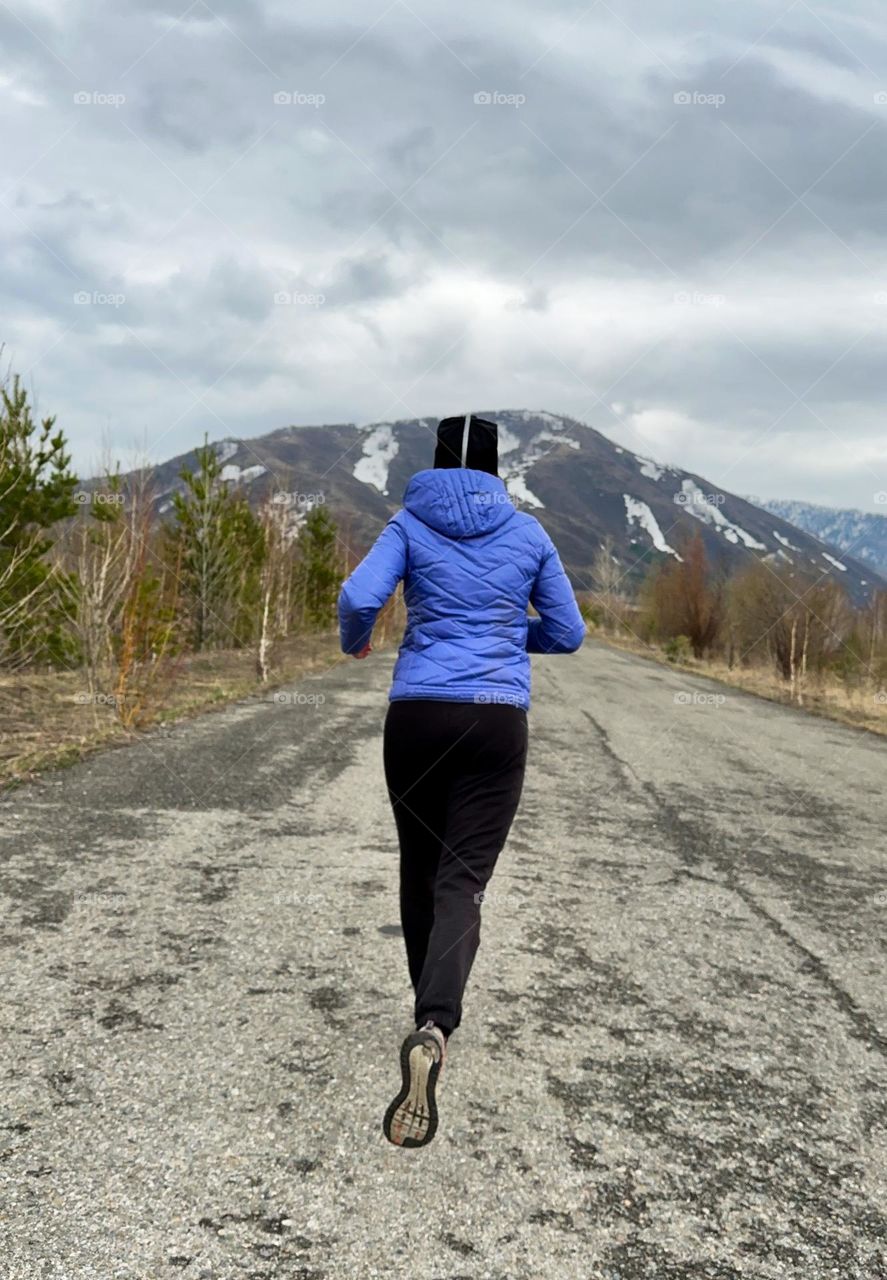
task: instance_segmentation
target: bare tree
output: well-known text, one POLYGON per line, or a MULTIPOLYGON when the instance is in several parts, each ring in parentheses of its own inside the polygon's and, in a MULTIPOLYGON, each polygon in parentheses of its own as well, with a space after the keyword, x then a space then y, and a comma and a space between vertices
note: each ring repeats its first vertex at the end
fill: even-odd
POLYGON ((797 575, 789 577, 784 570, 759 560, 731 581, 729 592, 729 610, 731 625, 736 635, 740 660, 746 663, 761 659, 772 662, 781 676, 790 686, 793 696, 802 701, 807 675, 854 656, 847 643, 853 626, 853 612, 840 585, 830 580, 819 580, 797 575))
POLYGON ((663 563, 654 574, 647 588, 647 597, 655 631, 662 637, 673 638, 683 635, 689 640, 695 658, 701 658, 714 644, 720 633, 725 613, 723 582, 711 571, 701 535, 697 532, 681 546, 682 560, 663 563))
POLYGON ((618 603, 617 592, 624 575, 615 553, 615 543, 612 535, 607 534, 595 555, 592 566, 592 579, 596 589, 595 596, 604 611, 604 621, 608 625, 616 614, 616 607, 618 603))
POLYGON ((294 550, 297 534, 298 520, 291 506, 278 495, 267 498, 258 512, 264 542, 260 594, 260 621, 257 651, 257 673, 262 684, 269 680, 271 653, 274 641, 288 634, 292 618, 295 557, 294 550))
POLYGON ((147 721, 157 706, 162 704, 164 691, 175 675, 181 655, 180 634, 181 610, 181 566, 179 561, 174 567, 152 554, 152 516, 150 503, 142 503, 137 509, 133 527, 134 563, 121 609, 115 689, 117 712, 125 728, 131 728, 147 721))
POLYGON ((124 493, 119 476, 108 471, 103 481, 87 494, 90 501, 69 529, 66 539, 57 546, 55 558, 62 592, 67 604, 89 694, 97 693, 103 678, 112 682, 115 663, 114 642, 119 635, 121 612, 140 562, 139 540, 143 522, 143 503, 148 500, 146 487, 131 494, 124 493))

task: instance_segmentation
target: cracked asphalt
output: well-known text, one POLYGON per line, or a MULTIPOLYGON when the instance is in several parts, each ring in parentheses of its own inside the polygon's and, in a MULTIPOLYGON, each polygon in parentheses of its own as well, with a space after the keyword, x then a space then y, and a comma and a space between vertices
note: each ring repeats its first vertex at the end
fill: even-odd
POLYGON ((439 1138, 424 1152, 397 1151, 381 1137, 381 1116, 398 1083, 397 1048, 409 1025, 410 996, 398 925, 395 838, 381 774, 381 731, 392 656, 383 652, 291 686, 289 702, 250 700, 92 758, 0 800, 3 963, 0 1120, 0 1275, 5 1280, 309 1280, 397 1276, 447 1280, 559 1277, 598 1280, 875 1280, 887 1276, 887 988, 884 965, 887 742, 589 642, 575 658, 535 660, 530 759, 522 807, 485 902, 482 943, 440 1094, 439 1138))

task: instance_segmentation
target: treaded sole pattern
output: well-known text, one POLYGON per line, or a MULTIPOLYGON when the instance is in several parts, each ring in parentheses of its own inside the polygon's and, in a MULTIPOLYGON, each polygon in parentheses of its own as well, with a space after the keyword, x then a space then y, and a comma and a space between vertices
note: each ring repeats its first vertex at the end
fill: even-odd
POLYGON ((388 1141, 397 1146, 413 1148, 427 1145, 436 1133, 438 1118, 435 1094, 441 1064, 435 1039, 426 1032, 417 1031, 407 1037, 401 1047, 400 1056, 402 1087, 387 1109, 383 1122, 383 1131, 388 1141), (427 1127, 423 1126, 427 1115, 427 1127))

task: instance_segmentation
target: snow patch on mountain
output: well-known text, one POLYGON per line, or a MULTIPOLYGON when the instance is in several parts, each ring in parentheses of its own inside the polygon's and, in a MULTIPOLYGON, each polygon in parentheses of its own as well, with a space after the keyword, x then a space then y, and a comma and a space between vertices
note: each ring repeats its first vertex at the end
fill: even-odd
POLYGON ((843 572, 847 572, 847 566, 842 563, 838 560, 827 553, 823 551, 822 556, 825 559, 836 568, 843 572))
POLYGON ((544 509, 544 504, 529 488, 525 480, 526 473, 534 460, 530 456, 531 445, 521 454, 522 444, 521 439, 500 422, 498 432, 499 472, 511 497, 518 503, 537 509, 544 509))
MULTIPOLYGON (((510 413, 509 416, 519 419, 527 423, 538 422, 548 423, 563 430, 564 426, 564 419, 558 415, 543 410, 537 411, 521 410, 510 413)), ((500 434, 502 429, 500 425, 500 434)))
POLYGON ((266 473, 267 469, 264 465, 254 465, 243 469, 238 464, 227 464, 221 470, 220 477, 222 481, 237 483, 248 483, 266 473))
POLYGON ((773 535, 782 545, 782 546, 800 553, 801 549, 796 546, 788 539, 775 530, 773 530, 773 535))
MULTIPOLYGON (((534 434, 528 444, 522 448, 520 439, 505 427, 500 424, 498 435, 499 447, 500 473, 511 496, 521 503, 542 510, 545 504, 530 489, 526 482, 526 473, 555 447, 562 445, 575 449, 581 449, 580 443, 560 431, 542 430, 534 434)), ((542 418, 542 414, 534 414, 532 418, 542 418)))
POLYGON ((681 562, 682 558, 675 549, 668 544, 652 511, 647 504, 627 494, 623 494, 628 523, 630 527, 636 523, 648 533, 656 549, 674 556, 681 562))
POLYGON ((509 493, 518 503, 538 509, 544 509, 544 504, 528 487, 522 474, 516 473, 508 476, 503 476, 509 493))
POLYGON ((654 481, 659 481, 668 469, 652 460, 641 455, 635 455, 640 465, 640 471, 642 475, 654 481))
MULTIPOLYGON (((533 445, 550 442, 554 445, 566 445, 574 449, 581 449, 580 442, 562 433, 555 433, 547 431, 542 431, 534 437, 533 445)), ((546 453, 551 450, 545 450, 546 453)))
MULTIPOLYGON (((756 500, 758 505, 805 532, 869 565, 883 575, 887 573, 887 514, 850 509, 835 508, 791 500, 756 500)), ((876 503, 881 503, 883 499, 879 493, 875 498, 876 503)))
POLYGON ((519 437, 513 433, 505 426, 500 424, 498 428, 498 451, 500 459, 505 455, 513 452, 521 448, 521 442, 519 437))
POLYGON ((239 442, 231 440, 223 440, 215 444, 216 455, 220 463, 227 463, 236 453, 239 447, 239 442))
POLYGON ((369 430, 363 442, 362 456, 355 464, 352 474, 360 481, 373 486, 386 496, 388 492, 388 479, 390 464, 397 455, 399 446, 391 424, 376 424, 369 430))
POLYGON ((694 481, 687 478, 682 481, 682 493, 686 496, 682 505, 687 513, 702 522, 719 529, 727 540, 737 545, 740 540, 748 549, 767 550, 766 545, 758 541, 739 526, 727 519, 718 506, 710 501, 694 481))

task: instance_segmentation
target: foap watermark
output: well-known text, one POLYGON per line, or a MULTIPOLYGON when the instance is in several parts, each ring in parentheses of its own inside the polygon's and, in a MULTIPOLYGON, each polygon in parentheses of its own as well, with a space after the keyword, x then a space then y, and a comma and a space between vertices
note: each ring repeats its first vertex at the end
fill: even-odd
POLYGON ((271 495, 271 502, 276 505, 291 508, 311 508, 326 504, 326 494, 321 492, 313 493, 306 493, 278 490, 271 495))
POLYGON ((726 103, 726 96, 719 93, 709 93, 696 90, 692 91, 684 90, 676 92, 673 96, 673 100, 676 105, 706 106, 718 109, 726 103))
POLYGON ((675 705, 711 706, 720 707, 726 704, 727 699, 725 695, 718 693, 705 693, 697 691, 681 691, 674 694, 673 699, 675 705))
POLYGON ((491 91, 478 91, 473 96, 474 105, 510 106, 517 109, 526 103, 526 95, 519 93, 506 93, 496 90, 491 91))
POLYGON ((71 894, 72 902, 87 902, 105 899, 118 899, 126 896, 122 888, 83 888, 71 894))
POLYGON ((316 109, 324 105, 327 97, 322 93, 308 93, 300 91, 279 91, 274 93, 273 100, 274 104, 280 106, 308 106, 316 109))
POLYGON ((474 894, 473 899, 476 905, 486 904, 509 909, 520 907, 524 905, 525 899, 523 895, 496 890, 487 888, 474 894))
POLYGON ((726 299, 725 295, 714 293, 706 293, 698 291, 679 291, 674 294, 674 304, 682 306, 708 306, 719 308, 725 304, 726 299))
POLYGON ((883 706, 887 706, 887 690, 881 689, 874 696, 874 702, 879 705, 883 706))
POLYGON ((111 706, 117 708, 125 704, 125 696, 117 693, 109 693, 82 691, 76 694, 74 700, 78 705, 111 706))
POLYGON ((325 295, 319 292, 310 292, 280 290, 275 292, 273 296, 274 304, 278 306, 299 306, 318 307, 323 306, 326 300, 325 295))
POLYGON ((489 692, 481 692, 474 695, 473 702, 477 705, 504 705, 521 707, 523 704, 519 695, 503 691, 493 691, 489 692))
POLYGON ((304 706, 311 706, 316 707, 324 704, 326 700, 324 693, 312 693, 285 691, 278 691, 273 693, 269 700, 273 703, 281 705, 304 706))
POLYGON ((725 495, 718 493, 704 493, 693 490, 689 491, 682 490, 673 494, 673 501, 676 505, 687 506, 697 505, 704 506, 723 506, 726 500, 725 495))
POLYGON ((73 296, 73 300, 76 305, 93 305, 118 307, 123 305, 127 299, 123 293, 106 293, 99 291, 78 291, 73 296))
POLYGON ((876 91, 873 95, 873 100, 876 105, 882 106, 887 105, 887 91, 876 91))
POLYGON ((74 93, 73 98, 75 105, 87 105, 110 106, 116 109, 123 105, 126 101, 126 96, 121 93, 109 93, 97 91, 79 91, 74 93))
POLYGON ((294 889, 295 890, 278 891, 273 896, 273 902, 279 906, 288 906, 319 909, 327 900, 327 896, 318 892, 306 892, 294 889))
POLYGON ((80 505, 91 504, 101 506, 123 506, 126 500, 125 495, 119 492, 85 491, 81 490, 73 494, 73 501, 80 505))
POLYGON ((887 491, 880 491, 874 494, 874 503, 878 505, 887 505, 887 491))

